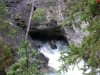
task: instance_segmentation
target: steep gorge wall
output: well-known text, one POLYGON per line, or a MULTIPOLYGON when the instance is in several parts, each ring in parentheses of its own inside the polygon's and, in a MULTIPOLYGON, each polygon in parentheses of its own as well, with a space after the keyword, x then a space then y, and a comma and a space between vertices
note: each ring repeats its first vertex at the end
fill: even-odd
MULTIPOLYGON (((11 52, 12 54, 12 55, 11 59, 15 62, 17 62, 19 58, 18 53, 17 55, 18 48, 19 48, 22 41, 23 39, 24 41, 25 35, 25 29, 24 31, 22 27, 21 29, 21 27, 17 25, 18 24, 13 21, 15 20, 9 20, 12 22, 8 22, 4 25, 6 26, 2 28, 2 26, 0 26, 0 45, 4 45, 2 46, 6 45, 12 48, 11 52)), ((5 16, 8 17, 12 19, 13 19, 13 16, 16 11, 18 12, 19 11, 21 10, 15 10, 20 7, 20 3, 27 3, 25 1, 19 0, 21 1, 17 0, 18 1, 14 0, 16 1, 12 0, 5 0, 5 2, 8 7, 6 7, 8 10, 8 15, 5 16), (17 2, 17 6, 16 4, 17 2)), ((42 65, 47 66, 49 60, 46 56, 45 58, 45 55, 41 53, 35 57, 37 58, 35 59, 38 59, 44 62, 44 64, 42 65)), ((30 48, 37 50, 38 52, 38 47, 37 46, 34 42, 32 38, 29 36, 28 35, 28 40, 27 38, 28 42, 33 46, 30 48)), ((4 63, 0 61, 0 74, 1 75, 1 74, 4 75, 1 73, 5 70, 4 69, 7 70, 8 70, 9 64, 5 64, 8 66, 4 66, 2 65, 6 63, 4 61, 4 63), (2 72, 1 70, 2 68, 3 70, 2 72)), ((0 54, 3 54, 1 55, 0 56, 2 56, 4 57, 3 50, 3 48, 0 48, 0 54)), ((9 58, 8 56, 5 60, 9 58)), ((30 8, 30 3, 29 6, 30 8)), ((5 20, 4 23, 6 20, 5 18, 5 20)), ((10 65, 12 64, 11 62, 10 65)))
MULTIPOLYGON (((53 19, 57 21, 57 25, 61 25, 62 22, 67 19, 68 12, 65 10, 70 9, 68 8, 72 5, 70 4, 69 3, 68 5, 67 0, 57 0, 52 2, 56 5, 50 5, 49 7, 45 8, 46 10, 46 14, 47 12, 46 16, 49 22, 52 18, 53 19)), ((89 34, 88 31, 82 31, 82 29, 86 27, 88 24, 84 23, 79 26, 76 26, 74 23, 71 28, 67 25, 66 25, 62 27, 63 29, 64 34, 63 32, 62 34, 68 41, 69 42, 73 43, 77 45, 81 43, 83 40, 84 36, 87 36, 89 34)), ((76 21, 79 19, 77 16, 76 21)))
MULTIPOLYGON (((43 31, 43 33, 46 32, 47 32, 46 35, 49 37, 55 35, 59 36, 58 35, 64 36, 64 38, 70 42, 73 42, 75 44, 80 44, 82 41, 84 36, 88 35, 88 32, 84 32, 83 33, 82 28, 86 26, 86 24, 84 24, 80 27, 73 25, 72 28, 69 28, 68 25, 62 26, 61 27, 61 22, 63 22, 67 17, 67 11, 66 13, 67 8, 69 8, 71 4, 67 4, 67 0, 52 0, 54 1, 48 0, 34 0, 34 7, 36 7, 36 9, 39 8, 45 9, 45 13, 44 13, 46 16, 47 21, 41 24, 41 22, 37 22, 37 24, 32 23, 31 26, 30 30, 32 30, 29 32, 34 33, 36 32, 39 33, 41 36, 43 31), (53 20, 53 23, 55 20, 55 25, 54 22, 53 24, 51 20, 53 20), (48 34, 50 34, 50 36, 47 35, 48 34)), ((14 24, 15 23, 25 29, 26 29, 27 25, 26 25, 27 23, 30 11, 31 4, 28 4, 28 0, 14 0, 16 1, 10 0, 5 0, 6 4, 8 2, 9 5, 12 5, 12 6, 7 6, 11 8, 14 6, 13 5, 13 4, 18 3, 13 9, 10 9, 11 13, 10 12, 11 16, 10 14, 11 18, 14 20, 14 24)))
MULTIPOLYGON (((67 0, 52 0, 54 1, 48 0, 35 0, 34 6, 36 9, 39 8, 45 9, 45 13, 47 21, 42 24, 40 23, 42 22, 38 22, 37 25, 33 23, 31 23, 30 31, 32 36, 36 36, 33 33, 37 32, 38 33, 43 36, 44 35, 45 37, 45 35, 49 37, 50 37, 50 36, 55 38, 55 36, 57 37, 62 36, 69 42, 73 42, 75 44, 80 44, 82 41, 84 36, 88 35, 88 32, 83 32, 81 29, 87 24, 83 24, 81 27, 75 26, 73 24, 72 28, 69 28, 66 24, 65 26, 61 26, 61 22, 62 22, 67 18, 66 14, 68 13, 64 10, 67 10, 68 6, 65 4, 67 4, 67 0)), ((27 1, 29 0, 4 0, 7 6, 7 7, 9 14, 6 16, 9 17, 13 20, 13 23, 11 24, 14 29, 18 28, 18 32, 15 36, 14 34, 14 38, 12 39, 5 36, 0 35, 0 39, 2 42, 4 38, 5 40, 4 42, 7 44, 9 44, 9 42, 14 42, 14 44, 10 44, 10 46, 11 46, 15 49, 17 49, 18 48, 21 41, 25 36, 25 32, 27 25, 27 24, 29 17, 31 5, 32 4, 27 1)), ((37 47, 34 42, 29 35, 28 41, 29 39, 29 41, 32 45, 33 48, 37 50, 37 47)), ((46 58, 48 61, 48 58, 47 58, 42 54, 37 57, 39 59, 41 59, 45 61, 46 58), (44 58, 39 58, 42 57, 44 58)), ((16 59, 18 60, 18 58, 16 58, 16 55, 15 57, 15 61, 16 59)), ((3 30, 0 30, 0 32, 3 32, 3 30)), ((7 32, 9 32, 8 30, 7 32)))

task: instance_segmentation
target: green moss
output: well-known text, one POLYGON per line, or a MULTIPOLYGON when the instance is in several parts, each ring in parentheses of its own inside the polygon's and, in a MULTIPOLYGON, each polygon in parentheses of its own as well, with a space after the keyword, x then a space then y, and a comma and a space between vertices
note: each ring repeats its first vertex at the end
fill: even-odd
POLYGON ((40 8, 36 9, 32 18, 32 22, 35 23, 36 22, 37 23, 41 21, 41 22, 46 20, 45 9, 41 9, 40 8))
MULTIPOLYGON (((8 34, 11 38, 11 36, 14 37, 12 36, 16 33, 16 29, 13 29, 11 25, 9 25, 9 22, 12 20, 5 17, 6 13, 7 15, 7 10, 4 8, 6 7, 3 1, 3 0, 2 1, 1 3, 0 1, 0 28, 1 32, 0 32, 3 39, 6 35, 7 38, 8 34), (3 38, 3 36, 4 36, 4 37, 3 38)), ((8 46, 10 45, 8 45, 3 42, 2 43, 0 39, 0 54, 1 52, 0 57, 0 68, 2 71, 2 68, 7 67, 11 65, 12 62, 13 64, 13 61, 11 51, 12 51, 11 47, 8 46)), ((8 38, 9 38, 9 37, 8 36, 8 38)))
POLYGON ((0 57, 0 67, 1 69, 5 67, 9 67, 13 62, 14 64, 14 61, 11 53, 12 49, 7 45, 4 44, 4 46, 1 42, 0 47, 0 48, 3 52, 4 49, 4 55, 0 57))

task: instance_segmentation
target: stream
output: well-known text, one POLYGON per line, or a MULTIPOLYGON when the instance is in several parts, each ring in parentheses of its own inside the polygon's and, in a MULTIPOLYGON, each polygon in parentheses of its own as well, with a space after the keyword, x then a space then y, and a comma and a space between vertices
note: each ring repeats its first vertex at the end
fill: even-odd
MULTIPOLYGON (((59 62, 58 60, 60 56, 60 51, 65 50, 67 50, 66 44, 67 46, 66 42, 65 42, 62 40, 53 40, 56 42, 54 42, 57 47, 57 49, 52 49, 48 43, 44 41, 36 40, 35 41, 37 45, 41 46, 39 49, 45 56, 49 58, 49 65, 48 63, 49 68, 44 71, 46 72, 45 75, 81 75, 82 75, 82 71, 79 71, 78 67, 74 66, 76 67, 72 70, 68 70, 68 72, 66 73, 61 72, 60 74, 57 73, 57 70, 58 72, 60 65, 61 67, 62 62, 59 62)), ((82 61, 78 64, 80 68, 81 67, 83 66, 83 61, 82 61)))

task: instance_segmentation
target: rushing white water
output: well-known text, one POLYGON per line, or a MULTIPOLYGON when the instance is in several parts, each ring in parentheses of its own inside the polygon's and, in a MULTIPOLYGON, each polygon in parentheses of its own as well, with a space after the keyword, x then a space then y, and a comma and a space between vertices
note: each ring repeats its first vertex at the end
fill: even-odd
MULTIPOLYGON (((62 62, 59 62, 58 60, 60 56, 60 51, 63 50, 67 50, 66 44, 62 41, 56 41, 55 43, 57 47, 57 49, 51 49, 51 48, 48 43, 45 43, 41 42, 42 46, 40 49, 40 50, 45 56, 49 58, 49 62, 48 66, 52 68, 49 68, 45 75, 82 75, 82 71, 79 71, 78 67, 75 67, 74 70, 68 70, 68 72, 67 73, 63 73, 59 74, 55 71, 59 70, 59 66, 61 66, 62 62)), ((83 66, 83 62, 82 60, 79 64, 79 67, 82 67, 83 66)), ((36 41, 39 43, 40 45, 40 41, 36 41)))

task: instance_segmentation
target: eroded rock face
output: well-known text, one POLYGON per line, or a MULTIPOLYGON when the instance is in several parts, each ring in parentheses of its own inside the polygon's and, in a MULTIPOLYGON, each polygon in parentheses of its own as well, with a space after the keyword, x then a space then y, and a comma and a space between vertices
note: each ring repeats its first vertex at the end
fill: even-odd
POLYGON ((17 7, 17 5, 23 1, 25 0, 4 0, 5 4, 6 2, 7 7, 17 7))
MULTIPOLYGON (((34 4, 35 10, 37 10, 37 8, 41 8, 45 9, 45 13, 47 21, 43 23, 39 22, 35 23, 36 24, 32 23, 31 24, 30 30, 29 32, 31 36, 32 37, 36 35, 34 34, 38 34, 42 36, 46 36, 47 38, 50 37, 55 37, 53 38, 57 37, 56 38, 60 36, 63 36, 67 41, 72 42, 75 44, 80 44, 82 40, 82 39, 86 34, 88 32, 82 32, 80 27, 77 27, 73 25, 72 28, 68 28, 68 26, 67 25, 62 27, 61 24, 61 22, 65 20, 67 16, 64 15, 66 15, 66 11, 65 13, 64 10, 66 7, 67 0, 52 0, 54 1, 46 0, 34 0, 35 3, 34 4)), ((5 0, 5 2, 8 7, 9 12, 10 16, 13 20, 13 23, 23 28, 23 30, 26 30, 27 26, 27 24, 29 17, 31 5, 31 4, 32 3, 27 0, 5 0)), ((21 35, 20 36, 19 38, 19 33, 18 35, 16 34, 15 36, 17 37, 14 39, 21 38, 25 37, 21 35)), ((15 43, 19 43, 19 39, 18 41, 15 43)), ((20 34, 23 34, 21 31, 20 34)), ((0 39, 2 39, 1 36, 0 39)), ((29 0, 31 1, 33 0, 29 0)), ((31 40, 30 42, 32 42, 31 40)), ((36 49, 36 46, 35 47, 36 49)))
MULTIPOLYGON (((56 3, 54 0, 55 5, 51 5, 47 8, 46 9, 46 14, 47 12, 46 16, 48 21, 52 20, 52 19, 56 20, 58 26, 59 25, 60 26, 62 21, 63 21, 67 18, 66 14, 67 16, 67 12, 64 10, 67 10, 68 7, 70 7, 71 3, 70 6, 68 3, 67 5, 67 0, 56 0, 56 3)), ((69 28, 68 25, 63 26, 63 28, 61 25, 62 29, 60 32, 62 32, 62 36, 69 42, 76 44, 76 45, 81 44, 81 43, 83 40, 84 36, 86 36, 90 33, 87 31, 85 31, 85 32, 81 30, 84 28, 89 24, 83 24, 79 26, 75 26, 73 23, 72 28, 69 28)), ((76 21, 80 18, 79 17, 75 19, 77 20, 76 21)))
MULTIPOLYGON (((31 24, 30 30, 29 32, 31 36, 28 37, 28 41, 32 44, 32 48, 36 49, 37 50, 38 50, 37 47, 34 42, 32 38, 31 38, 32 37, 36 35, 34 34, 38 34, 42 36, 46 36, 47 38, 50 37, 57 38, 61 36, 65 38, 68 42, 73 42, 75 44, 79 44, 81 43, 84 36, 88 34, 88 32, 84 32, 80 30, 84 27, 78 27, 73 25, 72 28, 68 28, 67 24, 66 26, 61 26, 61 22, 65 20, 67 16, 66 17, 66 12, 64 12, 64 10, 66 7, 67 0, 34 0, 35 4, 34 2, 34 7, 37 7, 34 9, 41 8, 45 9, 45 13, 44 13, 46 16, 47 21, 43 23, 39 22, 35 23, 36 24, 32 23, 31 24)), ((4 0, 7 6, 7 7, 9 14, 8 13, 9 17, 13 20, 12 28, 15 29, 17 29, 18 32, 13 36, 15 37, 11 39, 10 37, 4 36, 0 34, 0 39, 2 42, 4 38, 5 40, 4 42, 8 44, 14 48, 15 49, 17 49, 19 47, 20 43, 25 36, 25 31, 27 27, 27 24, 29 17, 31 5, 31 4, 32 3, 27 0, 4 0), (21 27, 18 27, 19 26, 21 27)), ((44 66, 46 67, 48 63, 49 59, 42 54, 40 54, 40 55, 35 58, 45 61, 44 62, 44 66)), ((10 29, 5 29, 6 33, 5 31, 6 35, 8 33, 10 29)), ((14 58, 16 60, 17 60, 19 59, 15 57, 17 57, 15 53, 14 58)), ((2 28, 1 30, 0 28, 0 32, 3 32, 2 28)), ((29 0, 31 1, 33 0, 29 0)), ((85 26, 84 24, 83 26, 85 26)), ((51 44, 52 46, 52 43, 51 44)))
MULTIPOLYGON (((14 51, 13 56, 13 57, 16 63, 18 61, 19 57, 17 54, 17 49, 19 48, 20 44, 22 41, 23 39, 24 41, 25 36, 25 32, 24 28, 25 28, 27 24, 30 11, 31 5, 31 3, 28 3, 28 0, 14 0, 16 1, 12 0, 5 0, 5 2, 8 7, 7 10, 8 8, 9 13, 8 13, 10 17, 13 21, 13 22, 7 25, 6 28, 2 29, 0 29, 0 32, 5 32, 2 34, 0 34, 0 41, 2 41, 6 44, 12 47, 14 51), (13 35, 13 36, 9 36, 9 34, 11 31, 11 35, 13 35), (12 33, 13 32, 15 33, 12 33)), ((44 65, 44 66, 48 66, 45 64, 48 64, 49 59, 47 57, 46 58, 44 54, 40 53, 36 58, 43 61, 44 62, 45 62, 44 65), (46 61, 44 60, 48 60, 46 61), (44 58, 41 58, 42 57, 44 58)), ((38 52, 38 49, 32 38, 29 36, 28 35, 28 39, 27 39, 29 43, 31 43, 33 49, 37 50, 38 52)))
MULTIPOLYGON (((0 41, 1 41, 5 44, 9 45, 13 50, 12 51, 12 59, 14 62, 13 61, 12 65, 13 63, 18 61, 19 57, 17 53, 18 49, 19 48, 22 41, 25 37, 25 31, 21 28, 16 25, 13 24, 13 26, 7 24, 7 27, 3 29, 0 29, 0 32, 3 32, 3 34, 0 34, 0 37, 4 39, 0 39, 0 41), (12 34, 9 32, 15 31, 16 29, 16 33, 12 34), (9 34, 11 35, 13 36, 9 36, 9 34)), ((46 58, 44 54, 41 53, 34 58, 36 58, 44 62, 43 65, 46 67, 48 63, 49 59, 47 57, 46 58)), ((33 46, 30 48, 37 50, 38 52, 38 49, 32 38, 29 36, 28 35, 28 40, 27 38, 28 42, 33 46)), ((6 72, 8 69, 8 68, 11 64, 10 62, 10 65, 9 66, 7 65, 8 66, 4 68, 6 72)), ((30 50, 29 48, 28 50, 30 50)), ((0 52, 1 54, 1 50, 0 52)), ((2 73, 1 71, 0 73, 2 73)))
MULTIPOLYGON (((45 9, 45 13, 44 13, 46 16, 47 21, 43 23, 39 22, 35 23, 36 24, 32 23, 31 24, 30 31, 31 35, 35 35, 36 33, 42 36, 46 36, 50 37, 51 36, 55 36, 59 37, 59 35, 64 37, 67 41, 72 42, 75 44, 79 44, 83 41, 83 37, 89 34, 86 30, 86 32, 84 32, 81 30, 85 24, 81 25, 81 27, 75 26, 73 24, 72 28, 70 28, 66 25, 62 27, 61 24, 61 22, 65 20, 67 18, 66 13, 68 13, 63 10, 69 6, 65 6, 68 5, 67 2, 67 0, 52 0, 54 1, 46 0, 36 0, 33 2, 35 2, 34 6, 37 8, 35 9, 40 8, 45 9)), ((26 24, 28 20, 28 17, 30 10, 28 9, 32 7, 30 6, 28 6, 27 3, 29 1, 25 0, 21 2, 20 0, 20 4, 15 8, 17 9, 14 9, 14 14, 12 18, 13 18, 15 23, 25 29, 26 29, 27 25, 26 24), (27 12, 22 12, 25 11, 27 12)))
POLYGON ((84 36, 90 35, 89 34, 89 32, 87 31, 83 31, 81 30, 89 24, 84 24, 82 25, 80 26, 82 27, 76 26, 72 26, 74 27, 70 28, 67 26, 64 27, 64 28, 66 35, 68 41, 77 45, 82 44, 80 43, 84 40, 84 36))
MULTIPOLYGON (((62 36, 62 35, 64 31, 62 26, 57 23, 59 23, 57 19, 58 17, 60 22, 60 16, 56 13, 58 13, 57 10, 59 7, 56 8, 57 5, 56 0, 52 1, 46 0, 48 1, 42 0, 44 1, 36 0, 34 4, 34 7, 39 8, 40 8, 40 4, 41 6, 41 8, 45 9, 46 19, 47 17, 47 22, 41 24, 40 22, 33 24, 35 23, 31 23, 30 32, 31 34, 32 32, 34 36, 34 33, 38 33, 43 36, 44 36, 44 32, 45 32, 45 36, 49 37, 51 36, 55 36, 53 37, 58 36, 62 36), (55 8, 50 7, 52 6, 55 6, 55 8), (49 14, 52 12, 54 14, 49 14), (49 4, 50 3, 52 4, 49 4), (57 11, 54 11, 55 10, 57 11)), ((21 1, 15 1, 11 0, 9 1, 5 1, 5 2, 9 8, 12 8, 13 6, 14 5, 10 6, 9 5, 9 4, 14 3, 20 3, 16 5, 17 6, 12 9, 9 10, 11 11, 10 14, 12 15, 10 15, 13 20, 13 22, 21 27, 25 30, 26 30, 27 26, 27 24, 29 17, 31 5, 30 1, 29 3, 28 0, 23 0, 25 1, 19 0, 21 1)))
MULTIPOLYGON (((61 24, 61 22, 65 20, 68 17, 66 16, 67 12, 65 10, 69 7, 71 6, 67 4, 67 0, 52 0, 54 1, 46 0, 34 0, 34 6, 36 9, 39 8, 45 9, 45 13, 44 14, 46 15, 46 19, 47 19, 46 23, 42 23, 41 25, 41 22, 38 22, 34 24, 33 22, 31 23, 30 32, 33 35, 37 34, 36 33, 43 36, 48 36, 48 37, 52 36, 56 36, 59 37, 59 35, 63 36, 67 41, 72 42, 75 44, 79 44, 83 41, 83 37, 89 34, 86 30, 86 32, 83 32, 81 29, 86 25, 84 24, 80 27, 73 25, 72 28, 70 28, 66 25, 62 27, 61 24), (54 22, 55 20, 55 24, 54 22)), ((16 1, 10 0, 5 0, 5 4, 6 3, 8 7, 12 8, 14 5, 12 4, 17 3, 17 5, 12 9, 10 9, 11 13, 10 11, 11 15, 10 15, 14 21, 14 23, 20 26, 26 30, 28 20, 31 6, 31 3, 28 2, 28 0, 14 0, 16 1), (13 6, 8 6, 11 5, 13 6)))
POLYGON ((32 37, 32 34, 34 38, 34 35, 38 35, 43 36, 49 38, 53 38, 51 39, 56 38, 57 38, 61 37, 64 33, 64 30, 62 26, 58 25, 56 21, 55 20, 51 20, 50 22, 44 24, 32 25, 31 24, 30 30, 30 34, 32 37))

